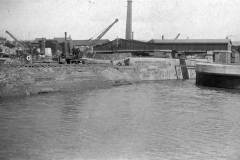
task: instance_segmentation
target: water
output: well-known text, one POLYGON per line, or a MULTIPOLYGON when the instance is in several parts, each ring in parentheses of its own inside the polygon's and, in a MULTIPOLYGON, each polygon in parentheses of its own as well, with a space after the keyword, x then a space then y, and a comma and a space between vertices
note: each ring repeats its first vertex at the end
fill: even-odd
POLYGON ((147 83, 137 84, 106 89, 87 91, 83 93, 66 93, 48 94, 18 99, 0 100, 0 159, 23 160, 70 160, 95 159, 99 160, 152 159, 168 160, 187 159, 191 160, 214 159, 218 160, 225 159, 236 160, 240 159, 240 93, 227 91, 196 87, 193 81, 167 81, 169 82, 147 83))

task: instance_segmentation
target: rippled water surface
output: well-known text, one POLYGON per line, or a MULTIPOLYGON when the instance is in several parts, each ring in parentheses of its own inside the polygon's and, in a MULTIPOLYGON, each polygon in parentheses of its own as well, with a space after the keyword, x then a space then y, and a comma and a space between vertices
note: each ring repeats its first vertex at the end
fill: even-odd
POLYGON ((48 94, 18 99, 0 100, 0 159, 23 160, 65 160, 98 159, 104 160, 147 159, 173 160, 178 159, 190 160, 214 159, 218 160, 225 159, 236 160, 240 159, 240 93, 222 90, 217 90, 206 88, 199 88, 195 86, 193 81, 169 81, 167 82, 147 83, 137 84, 106 89, 87 91, 83 93, 66 93, 48 94))

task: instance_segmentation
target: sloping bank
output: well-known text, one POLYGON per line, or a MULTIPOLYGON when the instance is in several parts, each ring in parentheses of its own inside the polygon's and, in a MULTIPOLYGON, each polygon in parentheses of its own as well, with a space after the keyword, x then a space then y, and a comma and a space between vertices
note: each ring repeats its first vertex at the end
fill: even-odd
MULTIPOLYGON (((104 88, 134 83, 135 82, 158 80, 177 79, 182 79, 182 74, 180 65, 179 60, 175 59, 162 59, 140 58, 131 58, 129 62, 129 66, 115 66, 108 64, 102 65, 98 64, 84 65, 68 65, 46 66, 18 66, 0 65, 0 97, 18 96, 22 96, 38 94, 61 91, 81 91, 98 88, 104 88)), ((189 70, 190 78, 195 78, 195 72, 189 70)), ((191 62, 186 62, 191 66, 195 64, 191 62)))

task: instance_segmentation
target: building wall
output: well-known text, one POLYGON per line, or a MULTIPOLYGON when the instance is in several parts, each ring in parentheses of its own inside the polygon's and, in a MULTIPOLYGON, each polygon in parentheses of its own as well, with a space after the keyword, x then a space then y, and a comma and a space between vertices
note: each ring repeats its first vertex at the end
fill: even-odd
POLYGON ((111 52, 112 51, 124 51, 122 50, 140 51, 138 50, 145 51, 164 50, 172 50, 190 52, 196 52, 203 51, 205 52, 209 50, 231 50, 231 45, 228 43, 215 43, 217 42, 209 43, 210 42, 206 43, 176 43, 172 42, 166 43, 154 43, 144 42, 132 40, 117 39, 115 40, 110 42, 102 45, 95 46, 94 49, 96 52, 105 51, 111 52))
POLYGON ((157 44, 155 49, 164 49, 162 50, 166 49, 180 51, 200 51, 217 50, 228 50, 228 44, 159 44, 158 46, 157 44))

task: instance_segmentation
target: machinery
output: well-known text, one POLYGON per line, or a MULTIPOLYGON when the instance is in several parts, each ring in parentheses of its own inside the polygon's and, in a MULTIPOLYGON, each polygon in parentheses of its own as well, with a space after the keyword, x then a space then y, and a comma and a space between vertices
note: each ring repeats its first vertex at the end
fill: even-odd
POLYGON ((96 45, 97 41, 98 41, 112 28, 114 24, 115 24, 120 20, 116 19, 115 20, 112 24, 111 24, 102 32, 100 32, 102 33, 98 35, 96 39, 92 40, 92 38, 90 39, 90 43, 89 50, 87 54, 91 56, 90 57, 94 58, 95 54, 93 50, 93 47, 96 45))
POLYGON ((24 59, 22 60, 28 60, 24 62, 28 62, 32 63, 34 58, 34 62, 45 62, 45 59, 41 59, 40 61, 36 61, 39 60, 39 56, 45 55, 45 46, 46 40, 45 38, 41 38, 38 42, 38 47, 37 47, 32 44, 29 41, 29 43, 21 41, 20 41, 12 34, 8 31, 4 31, 18 44, 19 47, 20 45, 20 49, 17 50, 17 55, 22 58, 24 59), (41 52, 37 51, 37 48, 41 49, 40 50, 40 51, 41 52))
POLYGON ((21 58, 26 58, 27 61, 31 61, 31 57, 30 55, 32 51, 31 47, 26 44, 25 43, 20 41, 8 31, 7 30, 5 31, 16 43, 17 41, 17 43, 21 48, 21 50, 17 51, 17 53, 20 52, 19 56, 23 57, 21 58))
POLYGON ((25 54, 26 52, 26 51, 29 47, 24 43, 20 41, 8 31, 6 30, 5 32, 15 41, 21 46, 24 51, 25 54))
POLYGON ((96 39, 93 40, 93 38, 88 39, 91 41, 91 45, 94 45, 96 41, 100 40, 113 26, 113 25, 119 21, 118 19, 114 19, 116 20, 105 29, 104 30, 104 31, 99 34, 96 39))
MULTIPOLYGON (((88 46, 83 46, 81 49, 77 48, 72 48, 71 40, 67 39, 66 31, 65 34, 64 52, 64 53, 66 60, 67 63, 79 63, 83 62, 84 64, 84 58, 94 58, 95 54, 94 53, 93 48, 102 37, 120 20, 116 19, 115 18, 114 22, 113 22, 96 37, 98 38, 93 39, 93 37, 88 40, 89 44, 88 46)), ((63 61, 61 60, 59 60, 59 63, 63 63, 63 61)))

